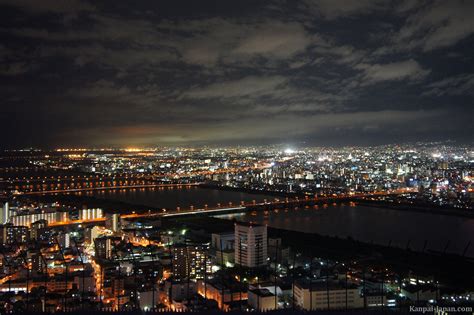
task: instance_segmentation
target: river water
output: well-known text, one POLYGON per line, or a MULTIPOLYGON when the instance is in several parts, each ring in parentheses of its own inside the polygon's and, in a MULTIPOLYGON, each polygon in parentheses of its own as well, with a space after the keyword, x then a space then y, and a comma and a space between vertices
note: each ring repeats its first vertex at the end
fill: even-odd
MULTIPOLYGON (((447 247, 447 252, 462 253, 468 242, 473 242, 466 255, 474 257, 474 219, 451 216, 394 210, 378 207, 371 207, 349 204, 341 205, 328 205, 327 207, 271 210, 271 211, 222 215, 217 217, 266 224, 271 227, 345 238, 350 237, 357 240, 387 245, 391 241, 392 246, 406 247, 408 242, 411 249, 416 250, 422 250, 427 240, 426 249, 442 251, 447 247)), ((202 208, 206 203, 210 207, 231 202, 236 205, 241 201, 250 202, 255 199, 258 203, 265 199, 272 200, 273 196, 195 187, 187 188, 134 189, 97 191, 87 193, 100 198, 117 200, 160 208, 175 209, 179 206, 183 209, 193 205, 197 208, 202 208)))
POLYGON ((123 189, 96 191, 90 191, 82 194, 88 196, 93 196, 97 198, 109 199, 123 201, 132 204, 136 204, 148 206, 156 208, 176 209, 178 206, 182 209, 189 209, 192 204, 196 208, 203 208, 207 203, 208 207, 216 207, 219 202, 221 206, 228 205, 230 201, 234 206, 239 205, 241 201, 248 202, 256 201, 257 202, 263 202, 265 199, 272 200, 276 197, 262 194, 254 194, 242 192, 203 188, 195 186, 187 187, 183 186, 182 188, 172 187, 150 188, 128 189, 123 189))
POLYGON ((316 233, 329 236, 348 237, 362 241, 394 246, 404 248, 408 245, 413 250, 421 251, 426 244, 426 250, 430 249, 438 251, 444 251, 456 253, 462 253, 470 240, 473 244, 468 248, 467 255, 474 257, 474 220, 469 218, 396 210, 378 207, 373 207, 344 204, 341 205, 328 205, 327 207, 290 209, 225 215, 219 216, 221 218, 234 219, 242 221, 261 223, 272 227, 310 233, 316 233))

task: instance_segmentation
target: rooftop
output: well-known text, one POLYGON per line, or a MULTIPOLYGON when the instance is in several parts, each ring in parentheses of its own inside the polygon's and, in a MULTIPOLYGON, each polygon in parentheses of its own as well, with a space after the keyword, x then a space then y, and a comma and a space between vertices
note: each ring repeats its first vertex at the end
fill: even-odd
POLYGON ((267 289, 263 288, 260 288, 256 289, 252 289, 248 291, 251 292, 261 297, 267 297, 274 296, 274 294, 267 289))

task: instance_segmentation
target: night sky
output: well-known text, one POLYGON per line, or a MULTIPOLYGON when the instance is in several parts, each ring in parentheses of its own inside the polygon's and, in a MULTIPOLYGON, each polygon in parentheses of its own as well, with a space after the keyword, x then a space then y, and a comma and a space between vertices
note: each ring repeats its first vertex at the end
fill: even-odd
POLYGON ((452 140, 471 143, 474 132, 474 1, 368 1, 364 0, 246 1, 156 1, 0 0, 0 84, 1 148, 97 146, 222 145, 283 143, 319 145, 371 145, 430 140, 452 140))

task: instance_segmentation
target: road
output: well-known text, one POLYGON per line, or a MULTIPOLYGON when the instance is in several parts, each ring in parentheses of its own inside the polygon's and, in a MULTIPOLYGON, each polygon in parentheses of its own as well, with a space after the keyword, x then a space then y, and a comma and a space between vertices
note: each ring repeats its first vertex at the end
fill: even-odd
POLYGON ((48 194, 55 193, 53 194, 62 193, 81 192, 86 191, 109 190, 119 189, 142 188, 148 188, 171 187, 175 187, 179 188, 186 187, 197 186, 202 183, 190 183, 188 184, 156 184, 134 185, 129 185, 125 186, 121 185, 118 186, 100 187, 81 188, 75 189, 56 190, 40 191, 17 193, 20 195, 39 195, 48 194))
POLYGON ((195 214, 223 212, 234 210, 244 210, 248 208, 265 206, 266 207, 288 205, 300 204, 316 202, 322 202, 343 199, 354 198, 354 199, 386 196, 403 194, 416 192, 416 190, 409 188, 405 188, 396 190, 363 194, 342 194, 319 197, 311 197, 307 196, 304 198, 295 197, 294 199, 286 198, 282 200, 277 198, 273 201, 264 200, 264 202, 258 203, 254 202, 250 203, 241 202, 239 206, 232 206, 232 202, 225 206, 209 208, 210 207, 195 209, 194 208, 188 209, 181 209, 172 211, 164 210, 161 212, 137 214, 137 213, 122 215, 121 218, 128 219, 158 217, 169 217, 195 214))
MULTIPOLYGON (((416 192, 416 190, 408 188, 389 191, 360 194, 342 194, 318 197, 319 196, 311 197, 307 196, 303 198, 295 197, 294 199, 286 198, 280 199, 276 198, 272 201, 263 200, 265 201, 260 203, 255 202, 247 203, 243 202, 237 205, 233 205, 230 203, 217 207, 208 207, 196 209, 192 208, 188 209, 179 209, 171 211, 163 209, 161 212, 157 212, 124 214, 120 216, 123 219, 132 219, 162 217, 172 217, 197 214, 226 212, 235 210, 244 211, 247 209, 258 207, 277 207, 285 205, 302 205, 317 202, 329 202, 341 199, 351 199, 376 197, 412 193, 416 192)), ((86 224, 101 223, 105 222, 106 218, 95 218, 97 219, 83 220, 73 220, 48 224, 51 226, 62 226, 82 224, 86 224)), ((176 185, 174 186, 194 186, 199 184, 176 185)))

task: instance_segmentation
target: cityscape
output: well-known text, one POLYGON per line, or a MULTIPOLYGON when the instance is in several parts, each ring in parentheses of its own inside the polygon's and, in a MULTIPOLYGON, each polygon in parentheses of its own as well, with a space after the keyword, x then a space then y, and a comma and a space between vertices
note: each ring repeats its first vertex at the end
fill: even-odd
POLYGON ((0 118, 0 314, 82 314, 227 313, 474 314, 474 61, 474 1, 403 0, 193 1, 184 0, 145 2, 72 0, 68 1, 0 0, 1 32, 5 42, 0 43, 0 118))
POLYGON ((315 148, 286 148, 282 146, 219 148, 194 148, 9 150, 2 153, 2 198, 1 227, 3 272, 1 290, 6 309, 41 312, 79 311, 83 308, 108 311, 151 310, 191 311, 222 310, 268 311, 279 309, 323 310, 340 309, 398 309, 412 305, 464 306, 473 302, 471 244, 467 236, 460 252, 451 252, 450 239, 438 240, 443 249, 417 248, 409 244, 357 242, 349 238, 317 237, 311 245, 312 234, 286 233, 258 221, 257 212, 271 216, 273 211, 298 212, 313 213, 312 220, 335 207, 385 207, 394 211, 474 218, 473 148, 441 143, 416 144, 373 147, 315 148), (174 207, 146 206, 147 195, 160 190, 160 196, 176 203, 174 207), (175 199, 173 191, 190 191, 194 194, 188 201, 175 199), (132 203, 118 197, 130 191, 135 195, 132 203), (250 213, 250 221, 226 215, 250 213), (444 268, 456 268, 464 273, 453 275, 444 268), (309 244, 298 243, 300 237, 308 238, 309 244), (394 260, 377 258, 382 253, 394 260), (217 195, 218 199, 207 199, 206 195, 217 195))

